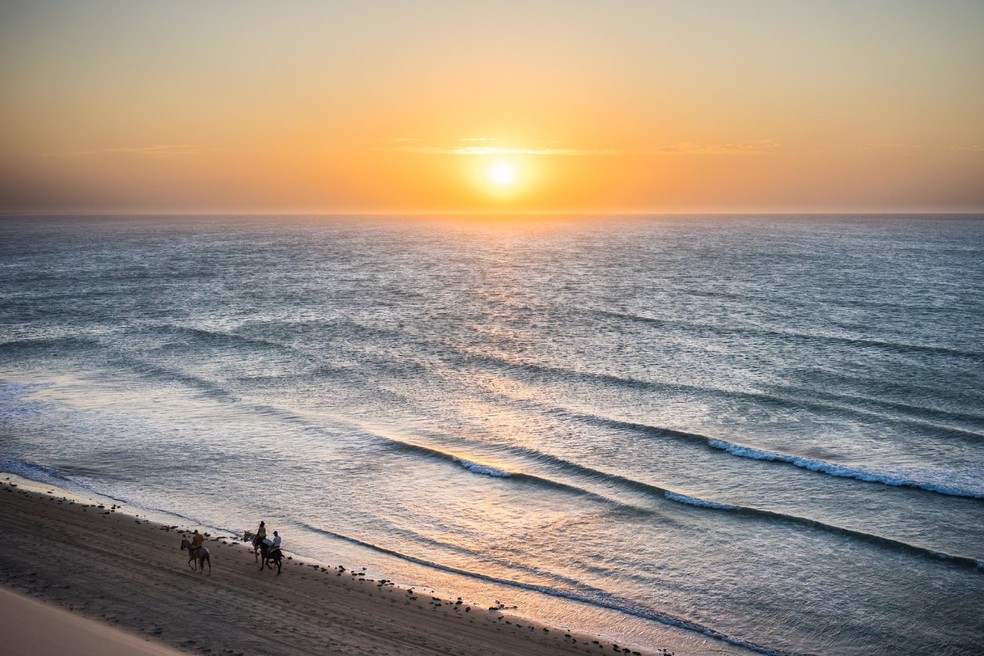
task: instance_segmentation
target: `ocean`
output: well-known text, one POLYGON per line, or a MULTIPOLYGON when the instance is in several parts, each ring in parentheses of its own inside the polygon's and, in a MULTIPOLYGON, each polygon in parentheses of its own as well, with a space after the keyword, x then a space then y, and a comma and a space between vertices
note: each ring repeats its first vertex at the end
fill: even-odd
POLYGON ((7 217, 0 220, 0 470, 70 491, 118 500, 129 510, 219 532, 240 533, 264 521, 293 553, 490 605, 516 606, 507 612, 645 647, 706 654, 980 654, 984 649, 984 223, 981 217, 481 217, 7 217))

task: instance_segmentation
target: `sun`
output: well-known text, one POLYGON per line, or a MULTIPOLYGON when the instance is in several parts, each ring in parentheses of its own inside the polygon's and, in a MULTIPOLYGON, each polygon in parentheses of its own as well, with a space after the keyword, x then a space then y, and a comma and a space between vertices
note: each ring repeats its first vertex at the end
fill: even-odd
POLYGON ((535 187, 541 177, 537 167, 529 159, 513 153, 486 153, 472 160, 467 169, 470 181, 486 199, 497 204, 508 203, 513 204, 528 196, 535 187))
POLYGON ((491 163, 488 169, 487 174, 489 182, 496 187, 504 189, 512 187, 517 183, 519 176, 519 172, 517 167, 513 162, 499 160, 491 163))

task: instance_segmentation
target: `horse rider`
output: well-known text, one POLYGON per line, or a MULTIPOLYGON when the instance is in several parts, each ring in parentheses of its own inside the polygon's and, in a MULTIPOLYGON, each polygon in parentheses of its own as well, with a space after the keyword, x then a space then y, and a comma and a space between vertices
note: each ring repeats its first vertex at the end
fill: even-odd
POLYGON ((276 549, 280 548, 281 539, 277 531, 274 531, 273 538, 266 538, 262 540, 262 547, 265 551, 269 553, 276 549))
POLYGON ((261 521, 252 542, 254 549, 258 548, 261 543, 266 539, 266 530, 264 521, 261 521))
POLYGON ((195 529, 193 534, 190 549, 192 554, 196 555, 202 546, 204 541, 204 536, 195 529))

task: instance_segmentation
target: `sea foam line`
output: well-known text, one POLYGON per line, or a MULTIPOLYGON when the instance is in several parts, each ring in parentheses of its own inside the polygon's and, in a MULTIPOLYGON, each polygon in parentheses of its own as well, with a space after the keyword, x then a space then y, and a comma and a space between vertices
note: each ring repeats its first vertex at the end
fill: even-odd
POLYGON ((768 451, 733 443, 721 439, 707 438, 707 445, 713 448, 723 450, 735 456, 756 460, 788 463, 801 468, 838 477, 847 478, 899 487, 911 487, 952 496, 984 499, 984 491, 970 490, 954 486, 922 481, 861 469, 857 469, 820 460, 799 456, 768 451))
POLYGON ((466 469, 473 472, 473 473, 495 477, 507 478, 513 476, 512 472, 505 471, 497 469, 496 468, 463 459, 458 459, 458 462, 466 469))
POLYGON ((787 464, 822 474, 897 487, 909 487, 949 496, 984 499, 984 490, 932 482, 849 467, 807 457, 768 451, 751 447, 704 435, 628 421, 560 410, 568 416, 585 421, 610 427, 637 431, 661 437, 700 443, 710 448, 725 451, 731 455, 761 461, 787 464))

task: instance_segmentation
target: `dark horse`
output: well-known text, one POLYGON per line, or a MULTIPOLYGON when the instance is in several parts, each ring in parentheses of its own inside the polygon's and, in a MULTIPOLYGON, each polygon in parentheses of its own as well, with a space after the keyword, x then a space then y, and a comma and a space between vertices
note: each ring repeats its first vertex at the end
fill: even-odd
POLYGON ((193 547, 188 540, 182 538, 181 547, 182 551, 186 550, 190 553, 188 562, 191 569, 196 570, 200 573, 204 572, 204 567, 207 562, 210 575, 211 571, 210 556, 208 549, 203 545, 197 548, 193 547))
POLYGON ((261 562, 260 568, 261 572, 265 566, 272 569, 270 562, 276 563, 279 575, 281 571, 283 557, 280 549, 276 548, 271 551, 260 537, 252 532, 246 531, 244 534, 244 540, 251 541, 254 553, 254 562, 261 562))
POLYGON ((244 534, 244 541, 250 541, 254 554, 254 562, 259 562, 260 548, 263 539, 258 535, 247 530, 244 534))
POLYGON ((264 570, 264 565, 272 570, 271 562, 276 564, 277 568, 277 574, 279 575, 281 571, 283 556, 281 550, 278 548, 269 549, 265 543, 261 542, 259 546, 261 557, 260 571, 264 570))

